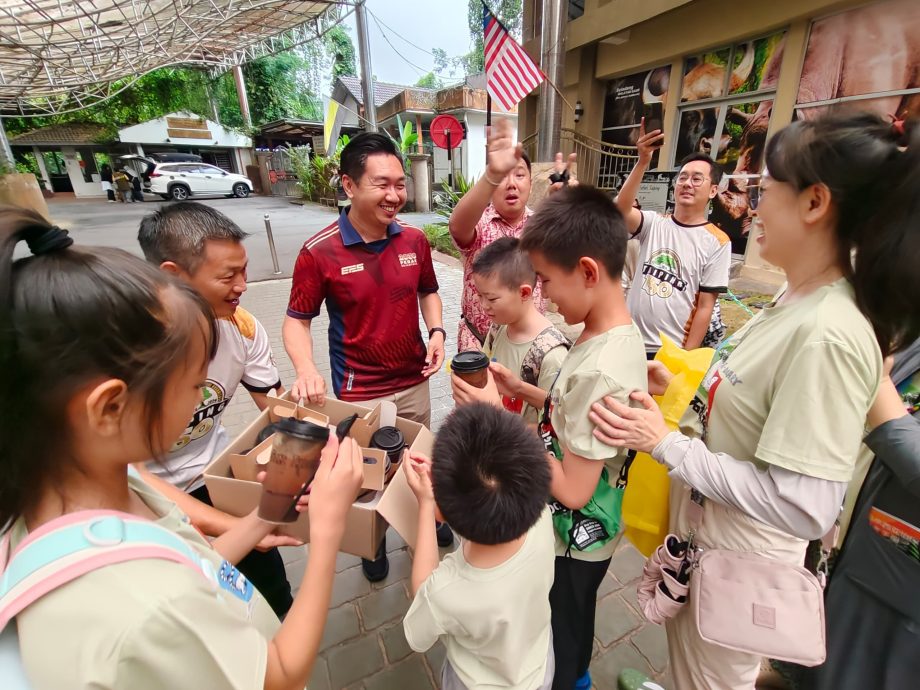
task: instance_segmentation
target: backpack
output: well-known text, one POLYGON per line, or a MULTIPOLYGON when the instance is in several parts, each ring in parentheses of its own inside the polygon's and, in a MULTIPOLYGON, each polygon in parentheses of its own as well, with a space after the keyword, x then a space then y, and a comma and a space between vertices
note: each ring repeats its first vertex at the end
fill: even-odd
MULTIPOLYGON (((528 351, 523 359, 519 375, 522 381, 538 387, 538 382, 543 360, 550 351, 561 346, 568 350, 571 346, 570 341, 557 329, 553 326, 549 326, 536 336, 528 351)), ((492 324, 485 340, 483 350, 490 358, 494 347, 494 341, 498 334, 499 326, 492 324)))
MULTIPOLYGON (((89 510, 72 513, 52 520, 30 534, 10 553, 11 529, 7 530, 0 542, 0 675, 5 690, 28 690, 32 689, 22 665, 15 616, 45 595, 85 574, 112 564, 144 559, 161 559, 183 564, 195 570, 211 581, 228 578, 222 566, 219 577, 211 563, 203 559, 179 536, 153 522, 129 514, 106 510, 89 510)), ((239 579, 229 573, 231 581, 239 579)))

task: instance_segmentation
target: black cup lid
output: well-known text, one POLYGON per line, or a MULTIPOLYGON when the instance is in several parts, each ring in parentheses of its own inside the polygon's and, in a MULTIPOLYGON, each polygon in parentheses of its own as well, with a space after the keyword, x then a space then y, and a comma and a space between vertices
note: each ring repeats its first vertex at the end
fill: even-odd
POLYGON ((489 358, 484 352, 475 350, 473 351, 466 351, 460 352, 452 359, 451 366, 452 370, 461 373, 471 373, 488 367, 490 362, 489 358))
POLYGON ((292 418, 283 418, 275 425, 277 431, 305 440, 310 440, 327 441, 330 433, 328 427, 318 425, 305 420, 299 420, 292 418))
POLYGON ((371 441, 371 445, 376 448, 389 452, 402 449, 405 445, 404 435, 396 426, 382 426, 372 436, 371 441))

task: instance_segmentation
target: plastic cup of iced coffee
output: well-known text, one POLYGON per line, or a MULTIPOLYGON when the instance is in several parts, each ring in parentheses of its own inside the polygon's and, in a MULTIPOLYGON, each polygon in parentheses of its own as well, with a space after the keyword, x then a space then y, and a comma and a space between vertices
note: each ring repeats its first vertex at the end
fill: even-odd
POLYGON ((293 502, 303 487, 312 481, 319 467, 321 453, 328 440, 330 433, 327 427, 292 418, 283 418, 276 425, 276 432, 273 438, 271 455, 266 470, 258 512, 259 517, 267 522, 280 523, 296 522, 298 515, 293 502))
POLYGON ((485 388, 488 382, 488 369, 490 362, 489 357, 481 351, 474 350, 459 352, 453 359, 451 363, 451 372, 459 377, 471 385, 480 388, 485 388))

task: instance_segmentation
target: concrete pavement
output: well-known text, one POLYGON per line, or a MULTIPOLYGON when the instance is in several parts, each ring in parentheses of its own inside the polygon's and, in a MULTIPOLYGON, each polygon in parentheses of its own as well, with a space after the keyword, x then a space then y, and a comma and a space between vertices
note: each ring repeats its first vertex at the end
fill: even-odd
MULTIPOLYGON (((363 578, 358 557, 339 554, 335 586, 320 657, 309 686, 311 690, 431 690, 437 688, 445 651, 440 643, 426 654, 412 653, 404 638, 401 621, 410 603, 408 585, 412 557, 402 539, 390 529, 387 542, 390 553, 390 575, 384 582, 371 585, 363 578)), ((636 602, 636 583, 645 559, 624 539, 599 590, 592 673, 596 689, 605 690, 616 688, 616 675, 625 667, 640 669, 673 688, 667 673, 667 653, 664 629, 644 622, 636 602)), ((251 284, 241 303, 261 320, 270 336, 283 383, 289 387, 295 374, 281 342, 281 325, 292 281, 285 279, 251 284)), ((448 334, 447 357, 455 355, 462 273, 455 262, 435 264, 444 303, 444 321, 448 334)), ((448 376, 443 368, 431 380, 432 426, 436 430, 453 406, 448 376)), ((224 415, 224 422, 232 436, 240 432, 258 413, 245 391, 240 388, 224 415)), ((325 312, 314 320, 316 363, 329 383, 329 364, 327 340, 328 317, 325 312)), ((283 549, 290 582, 296 589, 301 584, 309 548, 283 549)))
MULTIPOLYGON (((250 259, 249 280, 253 282, 291 276, 295 259, 305 240, 336 219, 337 211, 312 203, 301 205, 282 197, 251 196, 245 199, 208 198, 195 200, 215 208, 230 217, 245 231, 252 234, 245 242, 250 259), (280 275, 275 275, 269 250, 264 218, 266 212, 269 216, 279 261, 280 275)), ((137 242, 137 231, 142 218, 168 202, 148 196, 144 203, 109 203, 103 198, 81 199, 60 195, 47 201, 53 222, 69 230, 77 242, 82 244, 119 247, 139 256, 141 252, 137 242)), ((405 221, 419 226, 444 220, 435 214, 406 213, 399 216, 405 221)))

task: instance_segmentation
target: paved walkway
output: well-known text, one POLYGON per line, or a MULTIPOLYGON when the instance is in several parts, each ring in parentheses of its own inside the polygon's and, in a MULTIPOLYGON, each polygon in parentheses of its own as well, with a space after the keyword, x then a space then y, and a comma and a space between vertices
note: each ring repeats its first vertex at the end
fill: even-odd
MULTIPOLYGON (((338 559, 336 581, 320 657, 309 686, 311 690, 431 690, 437 687, 445 651, 440 643, 425 655, 411 652, 402 633, 402 618, 409 605, 408 579, 412 560, 404 542, 391 529, 387 538, 391 572, 385 581, 372 585, 363 578, 359 558, 341 553, 338 559)), ((596 689, 614 690, 618 673, 627 667, 643 670, 672 688, 667 672, 667 652, 663 628, 646 623, 638 610, 635 589, 645 559, 624 539, 600 588, 595 631, 595 657, 591 668, 596 689)), ((251 284, 242 304, 260 319, 270 336, 283 383, 289 387, 295 374, 281 342, 281 325, 292 281, 286 279, 251 284)), ((436 263, 448 340, 447 357, 456 353, 455 336, 462 282, 460 269, 451 263, 436 263)), ((431 381, 432 425, 435 430, 453 407, 448 377, 443 368, 431 381)), ((232 436, 238 433, 256 416, 257 410, 243 390, 238 391, 224 415, 224 422, 232 436)), ((329 325, 325 312, 314 320, 316 364, 329 382, 329 357, 325 334, 329 325)), ((308 548, 283 549, 290 582, 298 589, 305 569, 308 548)))

